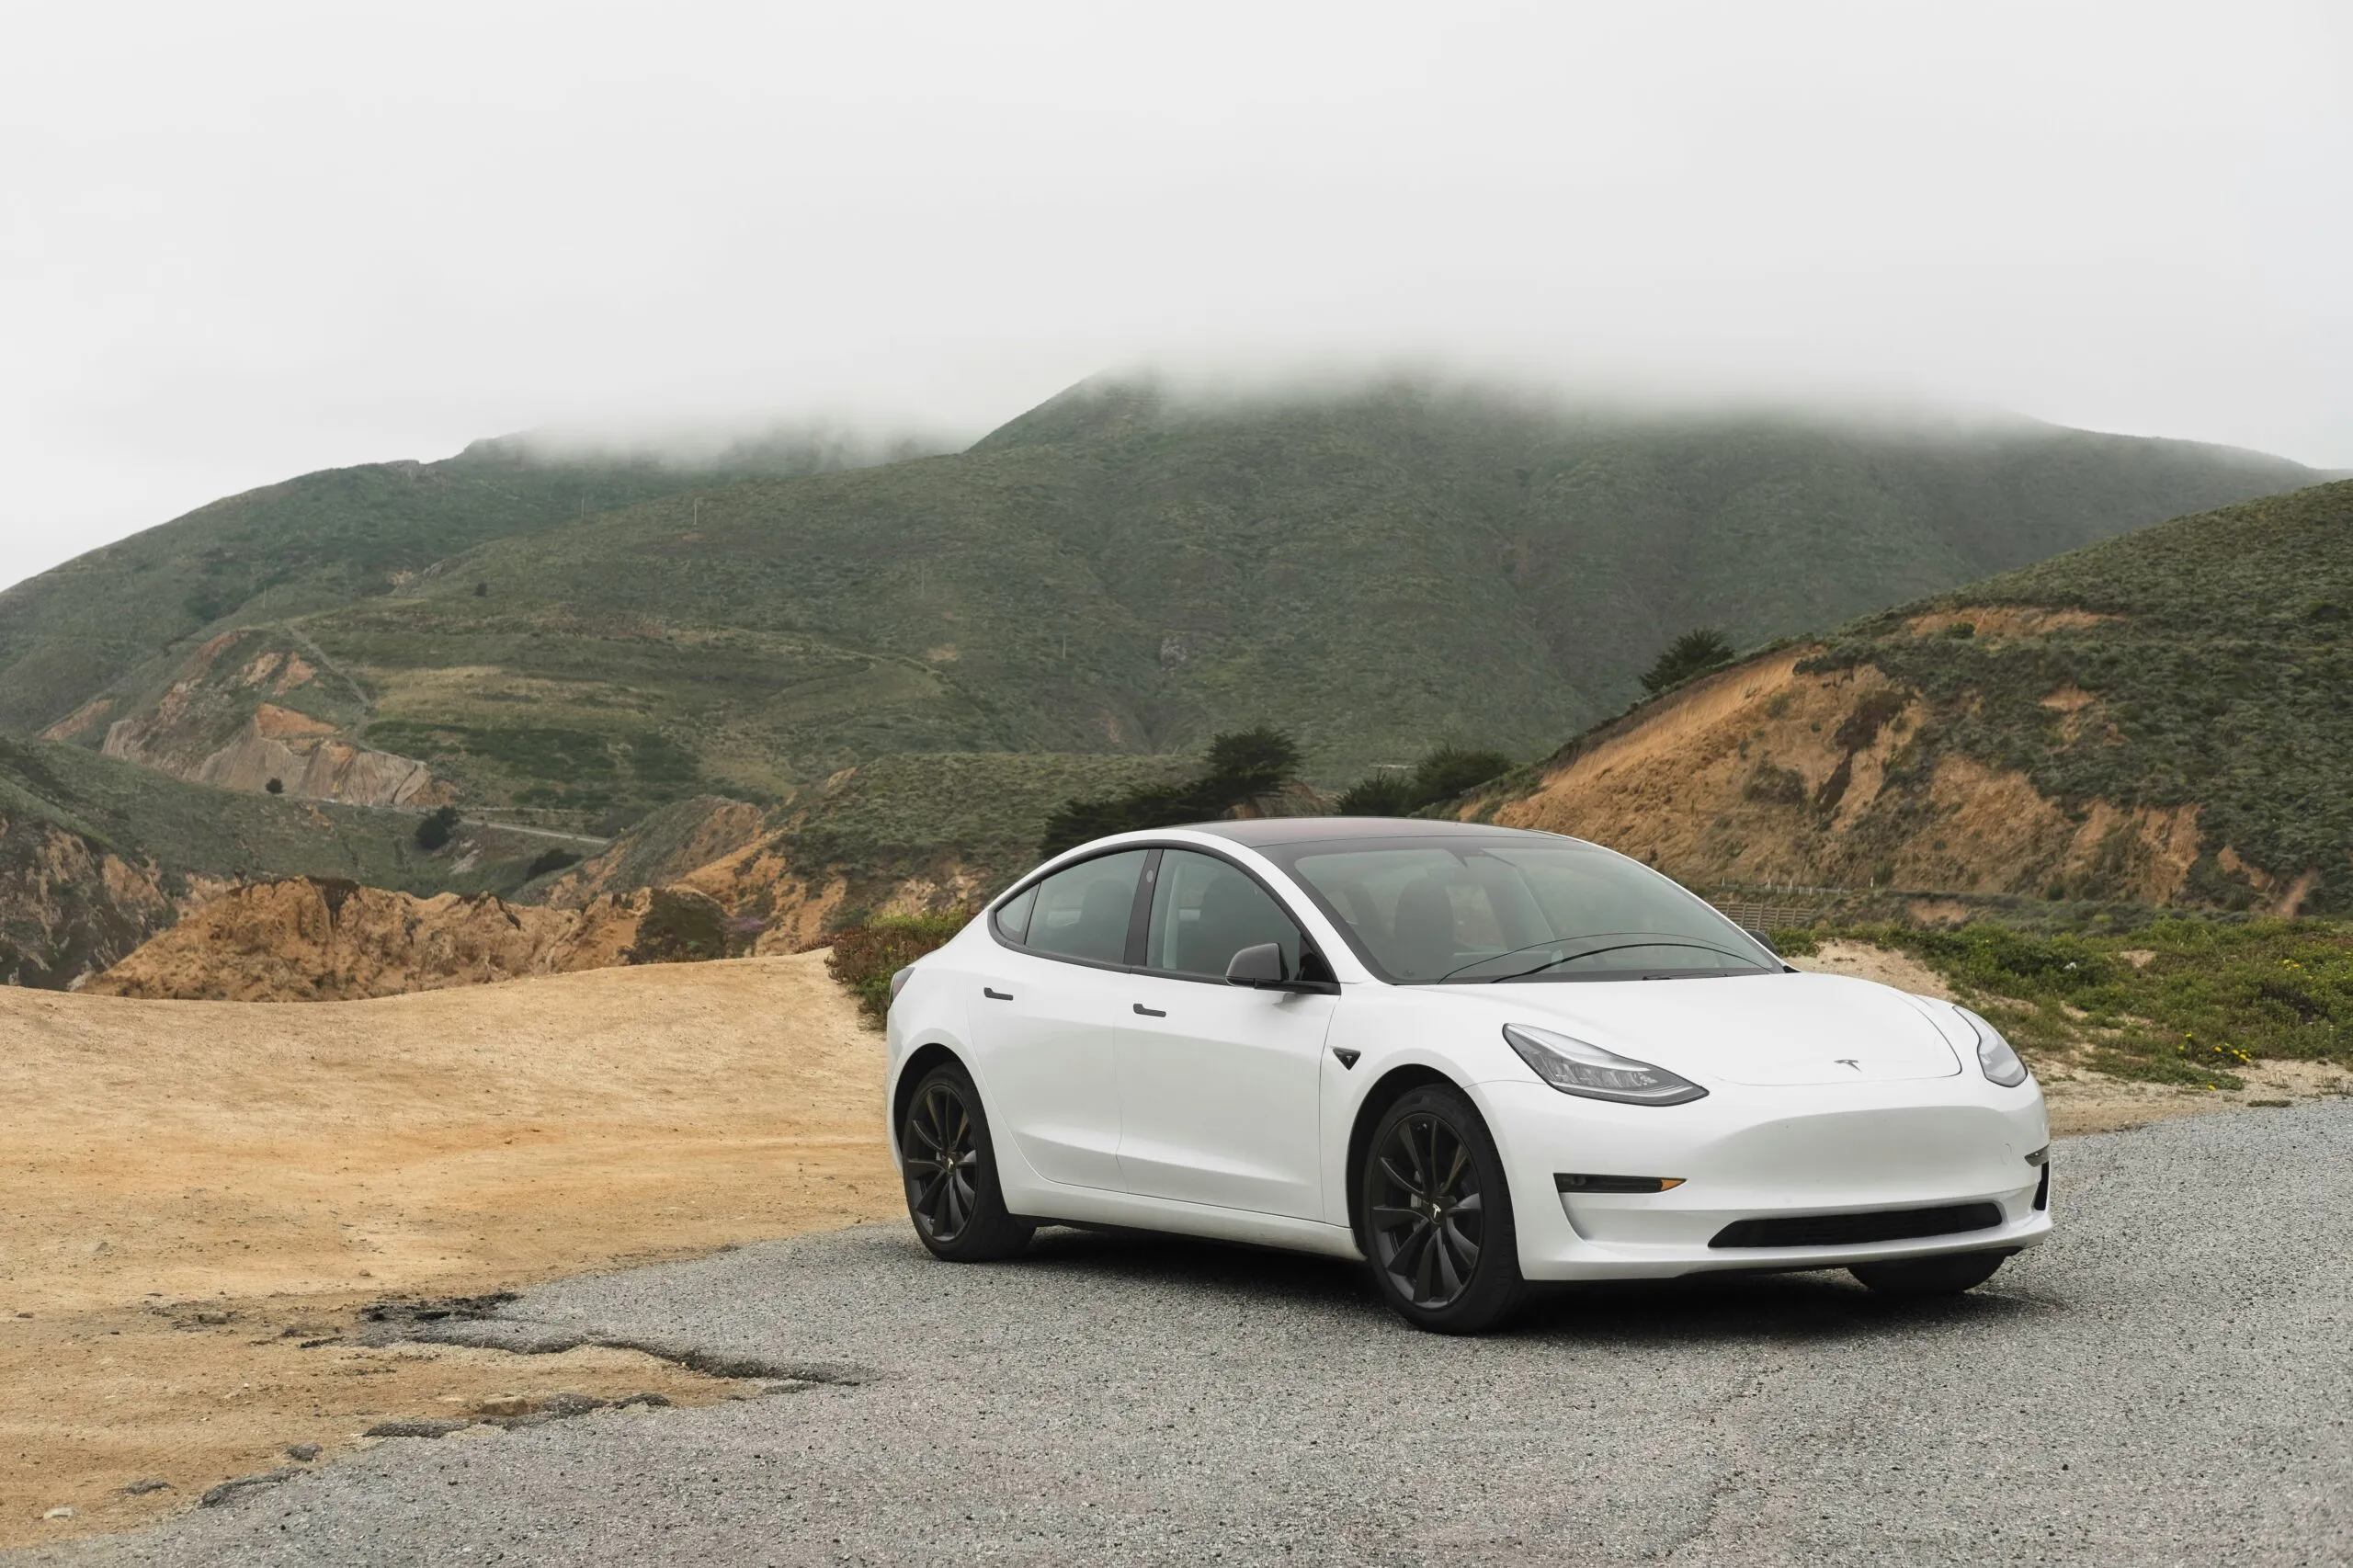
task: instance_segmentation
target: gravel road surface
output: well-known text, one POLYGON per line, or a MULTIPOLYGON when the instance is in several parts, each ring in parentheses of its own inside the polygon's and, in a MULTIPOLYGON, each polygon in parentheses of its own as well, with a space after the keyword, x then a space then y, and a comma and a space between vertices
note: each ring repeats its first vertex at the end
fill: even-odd
POLYGON ((634 1343, 777 1379, 779 1392, 708 1409, 613 1411, 494 1436, 400 1440, 131 1537, 21 1553, 26 1563, 85 1564, 1458 1562, 2338 1564, 2353 1562, 2353 1102, 2194 1118, 2062 1143, 2056 1169, 2060 1233, 1968 1299, 1917 1307, 1877 1301, 1837 1274, 1602 1288, 1545 1302, 1512 1333, 1468 1342, 1417 1335, 1392 1320, 1349 1267, 1234 1249, 1053 1233, 1017 1264, 962 1268, 931 1263, 900 1227, 869 1227, 550 1288, 453 1333, 524 1348, 590 1338, 634 1343))

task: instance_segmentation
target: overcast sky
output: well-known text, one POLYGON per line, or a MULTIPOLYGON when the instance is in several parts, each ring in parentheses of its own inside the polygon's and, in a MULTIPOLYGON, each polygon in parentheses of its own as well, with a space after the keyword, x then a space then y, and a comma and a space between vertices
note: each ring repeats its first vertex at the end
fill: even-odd
POLYGON ((1427 354, 1576 381, 1949 400, 2093 427, 2219 440, 2353 468, 2353 6, 2344 0, 1985 4, 1341 4, 779 5, 209 4, 9 6, 0 22, 0 584, 234 491, 329 465, 449 454, 475 437, 557 423, 627 426, 827 415, 972 436, 1106 365, 1244 366, 1427 354))

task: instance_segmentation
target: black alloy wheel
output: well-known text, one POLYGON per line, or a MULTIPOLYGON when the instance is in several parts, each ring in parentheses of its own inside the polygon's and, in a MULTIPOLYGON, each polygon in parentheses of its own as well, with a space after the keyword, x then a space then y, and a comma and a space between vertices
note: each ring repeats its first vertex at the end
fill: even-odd
POLYGON ((1006 1214, 998 1185, 985 1114, 969 1076, 958 1066, 943 1065, 926 1074, 911 1096, 902 1127, 901 1161, 910 1216, 919 1238, 935 1256, 955 1261, 978 1261, 1012 1256, 1027 1244, 1033 1228, 1006 1214))
POLYGON ((1409 1092, 1382 1118, 1370 1144, 1362 1178, 1362 1212, 1368 1253, 1383 1296, 1415 1325, 1441 1332, 1472 1333, 1493 1325, 1515 1306, 1523 1290, 1508 1196, 1492 1138, 1474 1110, 1451 1090, 1433 1086, 1409 1092))

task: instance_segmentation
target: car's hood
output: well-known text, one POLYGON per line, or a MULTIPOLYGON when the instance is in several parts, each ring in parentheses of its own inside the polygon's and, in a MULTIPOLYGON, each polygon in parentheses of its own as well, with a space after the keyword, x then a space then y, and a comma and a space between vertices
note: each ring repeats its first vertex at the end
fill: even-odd
MULTIPOLYGON (((1502 984, 1488 994, 1539 1027, 1555 1027, 1590 1043, 1675 1071, 1739 1085, 1784 1085, 1943 1077, 1961 1072, 1961 1059, 1930 1006, 1884 985, 1849 977, 1787 972, 1704 979, 1502 984)), ((1965 1028, 1956 1016, 1947 1027, 1965 1028)))

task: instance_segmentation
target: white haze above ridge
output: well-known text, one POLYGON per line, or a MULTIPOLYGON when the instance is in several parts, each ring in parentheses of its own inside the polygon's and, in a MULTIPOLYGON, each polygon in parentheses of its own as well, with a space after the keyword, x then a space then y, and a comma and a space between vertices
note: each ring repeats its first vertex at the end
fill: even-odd
POLYGON ((1945 437, 2024 433, 2058 426, 2013 410, 1939 400, 1916 388, 1740 386, 1730 377, 1709 382, 1621 372, 1608 379, 1549 375, 1529 363, 1366 351, 1358 355, 1216 362, 1197 355, 1108 368, 1035 401, 951 427, 900 422, 706 412, 698 417, 625 414, 506 434, 471 444, 524 452, 547 460, 657 461, 688 470, 738 467, 763 453, 812 456, 818 468, 858 467, 956 451, 1056 396, 1145 391, 1178 410, 1215 414, 1348 400, 1397 390, 1437 398, 1468 398, 1605 421, 1706 423, 1768 421, 1945 437))
POLYGON ((1108 365, 1155 364, 1177 381, 1251 396, 1313 364, 1347 376, 1402 359, 1675 410, 1795 404, 1844 416, 2003 409, 2063 426, 2234 444, 2332 468, 2353 463, 2353 13, 2338 1, 2006 0, 1937 8, 1816 0, 1420 6, 1381 0, 1120 7, 1082 2, 622 5, 423 1, 381 13, 264 0, 131 4, 14 8, 0 36, 0 584, 223 495, 324 467, 452 453, 483 436, 527 429, 683 454, 782 423, 836 430, 845 454, 968 441, 1108 365))

